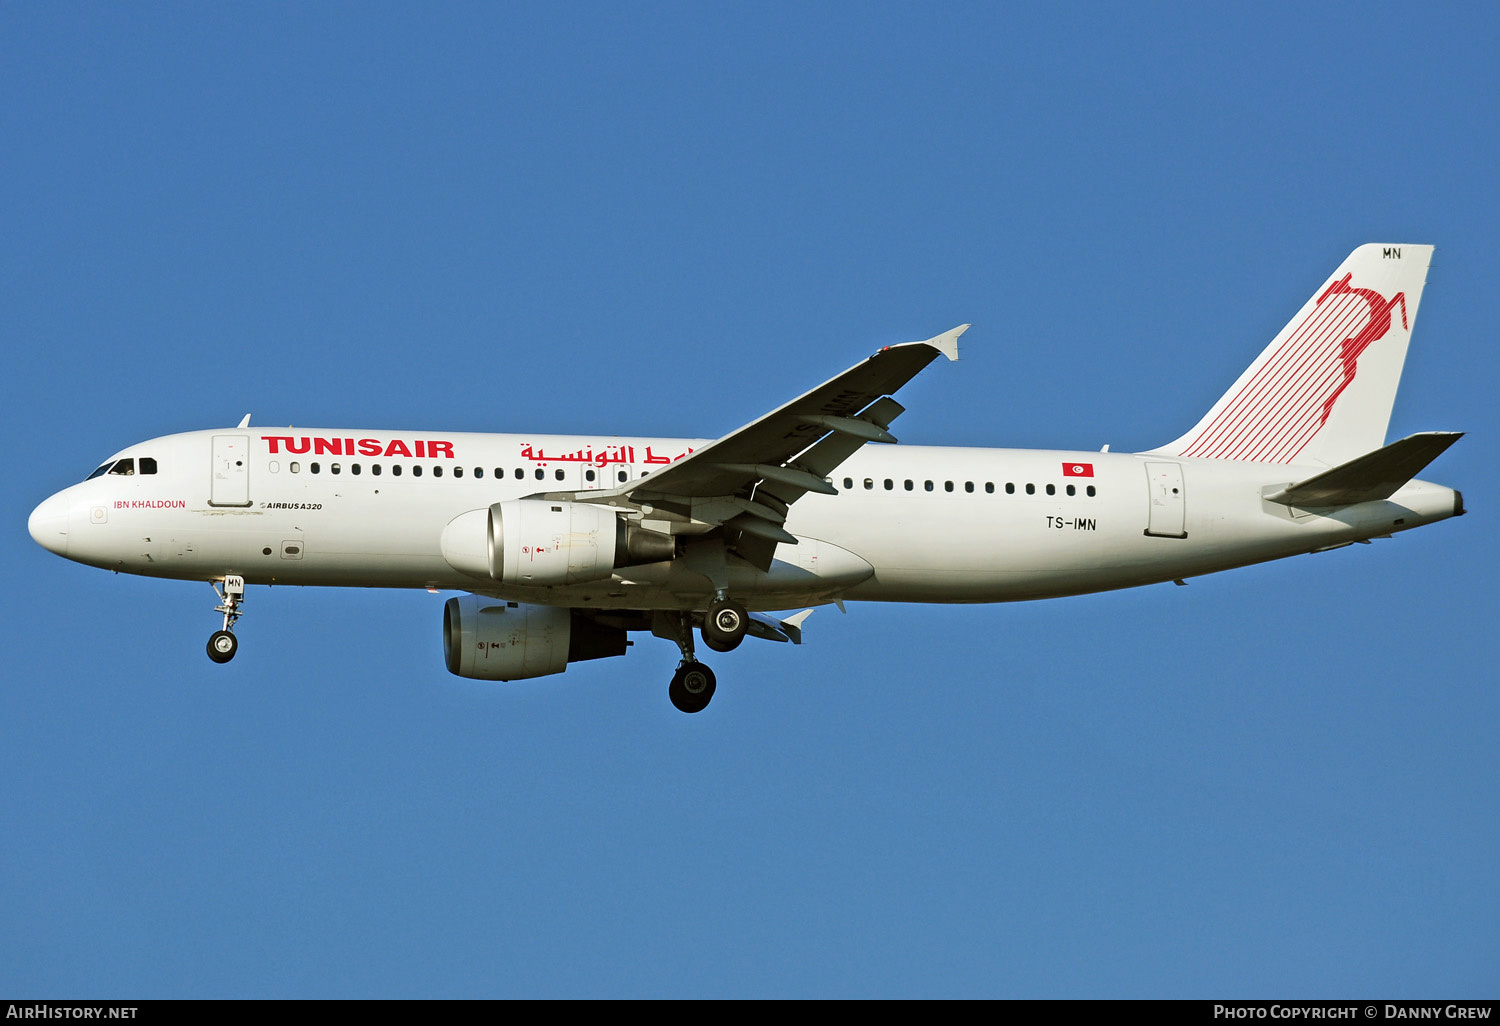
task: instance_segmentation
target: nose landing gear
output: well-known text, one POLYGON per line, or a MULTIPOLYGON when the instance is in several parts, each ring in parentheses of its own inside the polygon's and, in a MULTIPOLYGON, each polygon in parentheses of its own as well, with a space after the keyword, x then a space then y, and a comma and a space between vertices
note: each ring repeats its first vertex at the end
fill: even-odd
POLYGON ((233 631, 234 624, 242 614, 245 587, 243 577, 236 575, 225 575, 222 591, 218 582, 210 582, 221 602, 214 610, 223 614, 223 628, 212 635, 207 646, 207 653, 210 659, 217 663, 228 663, 237 652, 238 643, 233 631))

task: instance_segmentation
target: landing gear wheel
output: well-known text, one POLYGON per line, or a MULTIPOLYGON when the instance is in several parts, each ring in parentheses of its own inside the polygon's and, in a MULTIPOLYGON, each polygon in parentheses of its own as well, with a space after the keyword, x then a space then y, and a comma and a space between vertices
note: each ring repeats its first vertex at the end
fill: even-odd
POLYGON ((714 673, 705 665, 694 660, 682 664, 673 676, 669 689, 669 699, 676 708, 685 713, 695 713, 703 710, 709 703, 716 689, 714 673))
POLYGON ((207 653, 210 659, 217 663, 226 663, 232 659, 236 653, 238 644, 234 634, 225 630, 221 630, 214 633, 209 640, 207 647, 207 653))
POLYGON ((720 599, 711 604, 705 616, 701 632, 705 644, 714 651, 725 652, 732 651, 743 641, 748 623, 748 613, 743 605, 731 599, 720 599))

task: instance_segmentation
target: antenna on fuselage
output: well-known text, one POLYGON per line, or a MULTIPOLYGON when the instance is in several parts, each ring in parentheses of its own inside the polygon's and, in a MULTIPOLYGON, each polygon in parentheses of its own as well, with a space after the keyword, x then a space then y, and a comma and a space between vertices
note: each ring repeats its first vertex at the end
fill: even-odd
POLYGON ((248 427, 251 416, 248 412, 239 423, 237 427, 241 429, 248 427))

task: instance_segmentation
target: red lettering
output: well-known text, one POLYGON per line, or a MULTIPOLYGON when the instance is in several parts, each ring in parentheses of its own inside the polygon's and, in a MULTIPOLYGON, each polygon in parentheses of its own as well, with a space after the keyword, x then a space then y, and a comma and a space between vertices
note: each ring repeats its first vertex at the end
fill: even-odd
POLYGON ((433 459, 437 458, 456 459, 453 442, 442 440, 416 440, 409 444, 398 439, 387 444, 372 438, 365 439, 280 436, 259 436, 267 443, 269 454, 301 454, 353 456, 357 454, 367 456, 412 456, 433 459))

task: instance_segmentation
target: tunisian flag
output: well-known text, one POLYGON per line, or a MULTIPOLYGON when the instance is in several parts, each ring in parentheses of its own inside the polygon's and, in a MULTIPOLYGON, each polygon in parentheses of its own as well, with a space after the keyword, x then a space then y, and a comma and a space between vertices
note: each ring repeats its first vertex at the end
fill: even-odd
POLYGON ((1094 471, 1092 463, 1062 463, 1062 473, 1064 477, 1094 477, 1094 471))

